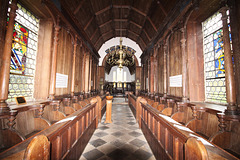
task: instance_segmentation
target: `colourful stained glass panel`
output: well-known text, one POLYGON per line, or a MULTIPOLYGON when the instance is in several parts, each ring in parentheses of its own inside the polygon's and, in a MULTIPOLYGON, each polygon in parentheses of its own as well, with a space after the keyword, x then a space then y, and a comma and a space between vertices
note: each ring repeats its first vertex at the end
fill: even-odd
POLYGON ((14 26, 13 37, 12 50, 11 57, 11 61, 10 72, 12 73, 25 74, 26 58, 27 46, 28 42, 29 30, 18 23, 16 22, 14 26))
MULTIPOLYGON (((226 103, 226 93, 225 78, 224 57, 224 49, 222 23, 222 19, 221 21, 222 15, 218 12, 212 16, 202 23, 203 29, 203 36, 204 34, 203 41, 204 48, 205 76, 205 100, 209 102, 222 103, 226 103)), ((228 17, 228 22, 230 22, 229 19, 228 17)), ((231 33, 230 35, 229 34, 231 40, 231 33)), ((229 28, 230 30, 230 25, 229 28)))
POLYGON ((225 76, 224 59, 223 41, 223 30, 221 29, 219 30, 214 33, 213 34, 213 39, 215 58, 215 65, 216 73, 216 77, 223 77, 225 76))

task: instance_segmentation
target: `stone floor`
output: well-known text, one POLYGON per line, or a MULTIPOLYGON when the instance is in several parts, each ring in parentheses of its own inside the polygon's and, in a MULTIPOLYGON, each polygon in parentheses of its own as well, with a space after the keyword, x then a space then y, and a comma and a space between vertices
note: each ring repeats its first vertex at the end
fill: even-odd
POLYGON ((124 98, 113 98, 112 115, 112 119, 113 123, 109 124, 105 124, 105 115, 103 118, 97 129, 95 131, 93 135, 79 160, 155 160, 151 150, 142 132, 139 128, 133 115, 129 107, 124 98))

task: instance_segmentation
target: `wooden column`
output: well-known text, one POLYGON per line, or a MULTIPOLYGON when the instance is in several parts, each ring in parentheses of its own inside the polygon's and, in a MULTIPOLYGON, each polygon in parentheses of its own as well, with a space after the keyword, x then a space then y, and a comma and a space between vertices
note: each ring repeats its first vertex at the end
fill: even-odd
POLYGON ((6 30, 5 42, 3 50, 1 70, 0 79, 0 93, 1 91, 0 98, 0 114, 3 113, 8 113, 10 109, 9 108, 6 102, 6 101, 8 98, 9 81, 10 73, 11 54, 12 44, 13 33, 14 25, 14 20, 16 16, 16 10, 18 9, 17 4, 17 0, 13 0, 10 6, 11 9, 9 13, 9 19, 7 31, 6 30))
POLYGON ((182 60, 182 88, 183 94, 182 92, 183 98, 183 102, 187 102, 187 84, 188 86, 187 81, 187 60, 186 45, 186 36, 185 38, 186 28, 184 27, 180 29, 181 33, 181 44, 182 60))
POLYGON ((49 95, 49 99, 54 99, 56 87, 55 89, 56 79, 57 62, 57 54, 58 42, 59 38, 58 37, 60 28, 59 23, 59 19, 58 17, 57 23, 54 28, 54 41, 53 45, 52 62, 51 67, 50 84, 49 95))
POLYGON ((94 90, 95 82, 95 62, 96 64, 95 59, 93 56, 92 63, 92 78, 91 78, 93 83, 92 84, 91 89, 94 90))
POLYGON ((92 55, 90 55, 89 58, 89 89, 88 89, 90 93, 91 89, 92 75, 92 68, 93 70, 92 63, 92 55))
POLYGON ((164 76, 163 74, 164 78, 163 76, 164 86, 164 97, 167 97, 168 90, 167 89, 168 85, 167 81, 168 83, 167 78, 167 61, 168 47, 168 43, 167 41, 164 45, 164 55, 163 60, 164 62, 164 66, 163 70, 164 70, 163 72, 164 76))
POLYGON ((75 74, 76 67, 75 69, 76 65, 75 66, 76 62, 76 55, 77 41, 77 36, 75 36, 74 44, 73 53, 73 59, 72 70, 72 74, 71 89, 71 96, 74 96, 75 80, 75 76, 76 72, 75 74))
POLYGON ((154 62, 155 64, 154 56, 153 54, 150 58, 150 85, 149 83, 150 87, 150 93, 153 94, 154 94, 154 78, 155 76, 154 77, 155 71, 154 73, 155 69, 154 66, 155 66, 154 62))
POLYGON ((85 74, 86 70, 85 72, 86 60, 86 55, 85 48, 83 45, 82 50, 83 57, 82 60, 82 92, 85 92, 85 74))
POLYGON ((158 66, 157 68, 158 64, 158 60, 157 62, 158 58, 157 59, 158 51, 158 45, 157 45, 154 50, 154 74, 153 72, 154 76, 154 93, 158 93, 158 76, 159 72, 158 71, 158 66))
POLYGON ((150 61, 151 63, 150 59, 147 60, 148 62, 147 72, 148 76, 148 82, 147 87, 148 85, 147 89, 148 87, 148 93, 150 93, 150 88, 151 84, 150 86, 151 80, 150 81, 151 77, 150 79, 151 74, 150 69, 151 69, 151 65, 150 61))
MULTIPOLYGON (((236 90, 237 99, 236 97, 237 104, 240 104, 240 34, 239 36, 240 24, 239 15, 237 6, 240 6, 236 4, 236 1, 232 1, 231 7, 230 10, 230 15, 231 29, 232 45, 234 53, 233 54, 234 58, 234 62, 235 68, 234 66, 235 76, 235 83, 237 91, 236 90)), ((238 106, 240 107, 240 105, 238 106)), ((240 108, 238 109, 240 110, 240 108)), ((239 5, 239 2, 238 3, 239 5)))
POLYGON ((222 13, 223 31, 224 52, 224 64, 225 70, 226 90, 227 100, 228 106, 226 111, 224 112, 227 114, 236 114, 237 110, 236 103, 236 92, 234 75, 232 59, 231 50, 230 40, 229 35, 229 28, 227 23, 227 19, 228 17, 226 13, 226 12, 228 9, 227 7, 223 7, 220 11, 222 13))
POLYGON ((85 92, 87 93, 89 90, 89 55, 90 57, 89 53, 86 53, 85 66, 85 92))
POLYGON ((96 62, 95 69, 95 74, 94 81, 95 81, 94 85, 94 89, 97 90, 98 88, 98 82, 101 80, 97 78, 98 76, 98 62, 96 62))
POLYGON ((143 61, 142 66, 142 85, 141 85, 143 90, 146 90, 145 85, 146 87, 145 82, 145 63, 143 61))

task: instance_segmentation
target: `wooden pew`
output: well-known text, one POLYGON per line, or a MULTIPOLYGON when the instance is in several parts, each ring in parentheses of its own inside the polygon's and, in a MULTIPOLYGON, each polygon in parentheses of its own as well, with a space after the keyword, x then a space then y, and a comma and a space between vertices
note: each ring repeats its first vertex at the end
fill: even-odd
POLYGON ((37 159, 47 160, 50 159, 50 143, 47 138, 46 136, 42 135, 38 135, 33 138, 27 147, 27 149, 20 152, 16 154, 14 154, 8 157, 8 159, 22 159, 26 160, 37 159))
MULTIPOLYGON (((50 154, 52 159, 79 159, 84 149, 96 128, 98 123, 97 100, 93 99, 89 105, 82 109, 77 111, 65 118, 55 123, 54 124, 38 133, 37 135, 43 135, 47 136, 51 144, 50 154)), ((9 149, 1 153, 0 154, 0 159, 8 159, 14 157, 14 159, 19 159, 18 155, 26 150, 30 142, 34 137, 29 137, 29 138, 9 149)))
POLYGON ((134 94, 130 93, 129 95, 128 93, 128 104, 134 116, 136 116, 136 110, 135 105, 136 107, 136 102, 137 98, 134 94))
MULTIPOLYGON (((234 155, 235 156, 229 155, 231 156, 226 159, 235 159, 239 158, 239 147, 240 141, 239 143, 240 138, 239 137, 240 133, 239 124, 239 116, 235 117, 233 122, 232 119, 234 118, 230 118, 227 115, 227 119, 225 114, 225 120, 220 120, 224 118, 219 118, 220 123, 219 126, 225 126, 226 129, 222 129, 211 137, 210 137, 209 141, 210 141, 217 144, 216 145, 212 144, 215 147, 211 147, 205 146, 208 150, 209 147, 211 151, 207 151, 212 153, 216 152, 218 154, 211 157, 213 158, 210 159, 218 159, 218 158, 222 159, 222 154, 223 156, 226 152, 225 151, 218 148, 217 146, 219 146, 224 149, 230 153, 234 155), (230 128, 226 126, 229 125, 232 124, 230 128), (230 139, 231 141, 228 140, 230 139)), ((175 113, 171 116, 175 117, 180 113, 184 113, 186 117, 187 116, 182 109, 187 108, 188 108, 188 117, 183 118, 179 118, 181 123, 178 124, 180 124, 183 122, 188 122, 188 119, 191 119, 191 114, 195 113, 196 115, 197 111, 193 112, 192 111, 191 107, 196 105, 197 104, 193 104, 178 102, 178 107, 180 111, 180 112, 177 111, 175 115, 175 113)), ((144 98, 140 97, 137 97, 136 106, 137 110, 136 111, 136 118, 139 124, 141 125, 141 121, 139 120, 140 114, 141 109, 139 109, 140 100, 150 108, 151 108, 151 110, 157 114, 161 114, 162 113, 158 111, 149 105, 148 105, 146 100, 144 103, 144 98)), ((148 122, 147 120, 146 124, 152 124, 152 126, 150 125, 149 127, 153 133, 152 134, 156 135, 160 134, 155 133, 158 125, 160 123, 156 123, 154 119, 148 117, 148 122)), ((183 127, 187 130, 191 131, 191 134, 194 133, 193 135, 201 138, 201 136, 192 131, 184 126, 180 127, 182 128, 183 127)), ((168 119, 170 121, 175 121, 175 123, 179 123, 169 117, 165 116, 164 118, 168 119)), ((152 140, 149 144, 154 144, 156 140, 152 140)), ((146 111, 144 116, 148 116, 149 115, 146 111)), ((210 108, 212 111, 215 107, 211 106, 210 108)), ((208 112, 212 113, 209 109, 208 112)), ((224 111, 224 109, 221 110, 224 111)))
POLYGON ((193 113, 191 107, 191 106, 195 104, 181 102, 177 102, 176 108, 176 112, 171 115, 171 118, 184 125, 192 119, 193 119, 193 113))
POLYGON ((19 143, 25 139, 24 135, 23 135, 16 130, 14 126, 16 123, 14 121, 16 118, 17 112, 16 110, 12 110, 9 115, 0 116, 1 123, 0 138, 0 152, 1 152, 19 143), (6 124, 7 126, 7 127, 5 126, 6 124))
POLYGON ((143 100, 140 103, 137 108, 137 113, 138 113, 137 117, 139 125, 143 132, 157 160, 158 159, 234 159, 236 160, 237 158, 230 154, 226 152, 217 146, 204 139, 194 132, 176 121, 167 116, 160 113, 154 109, 143 100))
POLYGON ((26 105, 21 107, 11 106, 10 107, 11 109, 15 109, 10 112, 10 115, 1 116, 1 128, 0 132, 1 142, 1 149, 2 151, 12 146, 33 135, 50 126, 51 124, 48 120, 43 117, 43 112, 45 105, 46 104, 38 104, 34 105, 26 105))
POLYGON ((209 139, 212 135, 216 134, 219 130, 218 124, 219 124, 218 120, 217 113, 220 113, 220 111, 209 108, 204 107, 199 105, 193 105, 191 106, 193 114, 193 119, 186 123, 186 126, 203 137, 207 139, 209 139))
POLYGON ((210 141, 229 152, 234 155, 240 159, 240 120, 240 116, 232 115, 226 115, 223 113, 218 113, 217 115, 219 119, 220 124, 219 125, 220 129, 219 132, 218 132, 209 138, 209 142, 210 141))
POLYGON ((101 114, 100 117, 101 115, 101 119, 106 111, 106 94, 105 94, 101 96, 100 95, 101 101, 101 108, 100 112, 101 110, 101 114))
POLYGON ((60 120, 65 118, 67 116, 61 109, 60 111, 60 106, 61 100, 54 100, 50 102, 49 105, 46 106, 44 112, 43 116, 44 118, 49 120, 51 123, 52 124, 53 124, 60 120))
POLYGON ((46 119, 43 117, 45 104, 35 104, 37 105, 32 105, 14 109, 18 111, 15 122, 16 122, 15 129, 27 138, 44 129, 50 126, 51 125, 50 121, 46 119))

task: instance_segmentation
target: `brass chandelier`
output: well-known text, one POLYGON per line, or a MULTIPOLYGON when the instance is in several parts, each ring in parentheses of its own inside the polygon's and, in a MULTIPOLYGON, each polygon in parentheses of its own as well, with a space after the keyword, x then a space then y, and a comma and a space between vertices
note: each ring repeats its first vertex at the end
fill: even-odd
POLYGON ((122 66, 127 66, 129 67, 134 65, 135 63, 134 58, 134 54, 136 51, 130 47, 123 46, 122 43, 122 38, 120 38, 120 45, 111 47, 110 49, 106 50, 106 54, 107 52, 108 54, 106 62, 110 65, 113 66, 118 65, 118 66, 120 69, 124 67, 122 66))
MULTIPOLYGON (((107 63, 111 65, 111 66, 116 65, 121 69, 124 67, 122 66, 133 66, 134 64, 134 54, 132 54, 134 50, 129 47, 128 46, 127 50, 125 46, 123 50, 122 41, 122 21, 120 24, 120 46, 118 46, 115 48, 115 52, 111 50, 111 54, 109 56, 107 60, 107 63), (126 52, 127 51, 129 52, 126 52)), ((120 9, 120 17, 122 20, 122 6, 120 9)))

